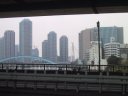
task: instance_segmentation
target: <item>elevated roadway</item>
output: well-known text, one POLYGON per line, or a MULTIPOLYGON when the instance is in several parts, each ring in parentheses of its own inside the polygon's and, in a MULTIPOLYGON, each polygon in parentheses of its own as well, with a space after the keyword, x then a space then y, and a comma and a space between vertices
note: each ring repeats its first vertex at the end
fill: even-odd
MULTIPOLYGON (((115 70, 101 70, 101 72, 97 72, 99 71, 92 69, 94 70, 88 69, 92 67, 91 66, 65 65, 40 65, 40 64, 38 65, 29 64, 23 67, 22 68, 20 64, 15 65, 15 64, 10 65, 6 64, 4 64, 9 66, 7 67, 2 64, 0 71, 0 92, 4 94, 10 92, 10 94, 17 94, 16 92, 27 94, 36 94, 32 96, 41 96, 38 94, 44 95, 48 95, 52 96, 56 95, 61 96, 71 96, 90 96, 88 95, 93 93, 98 94, 94 96, 107 96, 106 94, 110 93, 111 96, 115 96, 113 95, 120 96, 127 96, 128 94, 128 76, 127 72, 116 71, 117 67, 117 65, 115 70), (87 67, 86 69, 82 69, 82 67, 87 67), (60 68, 61 66, 61 70, 60 68), (74 69, 75 67, 75 71, 74 69)), ((120 66, 120 68, 123 68, 125 66, 120 66)))

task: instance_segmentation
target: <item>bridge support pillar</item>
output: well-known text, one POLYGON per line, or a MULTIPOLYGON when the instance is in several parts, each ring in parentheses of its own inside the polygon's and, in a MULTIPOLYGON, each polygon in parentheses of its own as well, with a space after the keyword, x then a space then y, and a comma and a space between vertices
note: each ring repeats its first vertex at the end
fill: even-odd
POLYGON ((100 72, 100 76, 102 76, 102 72, 100 72))
POLYGON ((34 74, 37 74, 37 70, 34 70, 34 74))
POLYGON ((109 71, 107 71, 107 76, 109 76, 109 71))
POLYGON ((126 89, 126 85, 123 84, 122 87, 122 95, 125 95, 126 89))
POLYGON ((58 86, 56 82, 55 87, 55 89, 53 90, 57 91, 57 86, 58 86))
POLYGON ((58 74, 58 71, 56 69, 56 74, 58 74))
POLYGON ((79 90, 79 87, 77 86, 76 91, 78 94, 79 90))
POLYGON ((12 83, 14 83, 14 87, 12 88, 16 89, 17 85, 17 80, 16 80, 12 83))
POLYGON ((46 74, 46 70, 44 70, 44 74, 46 74))
POLYGON ((127 73, 123 72, 123 76, 126 76, 126 74, 127 73))
POLYGON ((34 85, 34 90, 38 89, 37 88, 37 82, 35 80, 34 85))
POLYGON ((24 73, 27 73, 27 70, 24 70, 24 73))
POLYGON ((67 73, 67 71, 64 71, 65 76, 67 73))
POLYGON ((7 66, 6 71, 8 74, 8 68, 7 66))
POLYGON ((85 75, 88 75, 87 71, 85 71, 85 75))
POLYGON ((99 84, 99 94, 101 94, 102 90, 102 84, 99 84))

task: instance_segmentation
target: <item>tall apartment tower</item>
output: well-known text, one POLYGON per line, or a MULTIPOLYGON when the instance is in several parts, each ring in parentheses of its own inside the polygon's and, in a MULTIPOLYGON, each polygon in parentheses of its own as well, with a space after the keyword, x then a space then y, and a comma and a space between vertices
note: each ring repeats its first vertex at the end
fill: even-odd
POLYGON ((82 30, 79 34, 79 59, 83 61, 83 62, 87 62, 88 58, 88 54, 90 45, 90 29, 85 29, 87 30, 82 30))
POLYGON ((44 40, 42 43, 42 58, 47 59, 48 59, 48 40, 44 40))
POLYGON ((4 48, 5 50, 4 45, 4 37, 1 37, 0 40, 0 60, 4 59, 4 48))
POLYGON ((66 36, 62 36, 60 39, 60 62, 62 63, 66 63, 64 64, 68 63, 68 38, 66 36))
MULTIPOLYGON (((20 22, 20 27, 19 25, 20 29, 20 33, 19 36, 20 34, 19 38, 20 36, 19 40, 20 38, 19 42, 20 56, 32 56, 32 21, 29 20, 29 19, 25 19, 20 22)), ((25 60, 26 63, 27 61, 27 60, 25 60)), ((22 61, 23 62, 25 61, 24 60, 22 61)), ((28 62, 29 61, 31 60, 28 60, 28 62)))
POLYGON ((53 31, 51 31, 48 35, 48 60, 49 60, 53 62, 57 63, 57 36, 55 32, 53 31))
POLYGON ((19 45, 15 45, 15 57, 19 56, 19 45))
POLYGON ((15 32, 11 30, 9 30, 5 32, 4 35, 4 54, 5 58, 8 58, 16 56, 15 55, 15 32))

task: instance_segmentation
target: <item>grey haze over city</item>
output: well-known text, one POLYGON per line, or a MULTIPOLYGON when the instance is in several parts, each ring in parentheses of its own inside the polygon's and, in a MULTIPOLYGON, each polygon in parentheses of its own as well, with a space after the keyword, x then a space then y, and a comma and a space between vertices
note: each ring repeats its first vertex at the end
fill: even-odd
POLYGON ((127 39, 128 33, 128 14, 126 13, 118 13, 114 14, 95 14, 71 15, 66 15, 48 16, 28 17, 7 18, 1 18, 0 21, 0 37, 2 37, 3 36, 5 31, 8 30, 14 30, 15 34, 15 40, 16 44, 19 44, 19 23, 24 19, 30 19, 32 22, 32 47, 34 48, 38 48, 39 50, 39 55, 42 56, 42 42, 47 39, 47 37, 48 33, 52 31, 56 32, 57 36, 57 46, 58 56, 59 54, 59 40, 62 35, 66 35, 68 37, 69 43, 69 56, 73 55, 72 54, 72 42, 74 45, 75 57, 78 58, 79 50, 78 37, 80 32, 85 29, 90 28, 96 27, 96 22, 99 21, 100 21, 100 26, 103 27, 111 27, 115 26, 119 27, 123 27, 124 33, 124 43, 128 43, 128 37, 127 39))

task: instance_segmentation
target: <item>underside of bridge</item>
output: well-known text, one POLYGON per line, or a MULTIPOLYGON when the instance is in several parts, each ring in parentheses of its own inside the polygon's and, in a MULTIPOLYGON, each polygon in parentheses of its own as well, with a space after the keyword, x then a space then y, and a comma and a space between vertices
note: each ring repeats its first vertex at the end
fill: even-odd
POLYGON ((0 16, 1 18, 10 17, 14 17, 31 16, 39 16, 56 15, 60 15, 83 14, 90 14, 107 13, 113 13, 128 12, 128 0, 0 0, 0 16))

